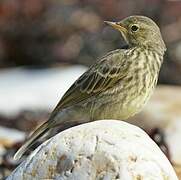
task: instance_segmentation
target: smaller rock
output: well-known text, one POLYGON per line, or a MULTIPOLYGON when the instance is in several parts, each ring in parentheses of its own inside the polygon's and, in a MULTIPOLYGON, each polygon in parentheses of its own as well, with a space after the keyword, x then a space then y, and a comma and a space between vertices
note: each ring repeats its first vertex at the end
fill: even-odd
POLYGON ((114 180, 118 179, 125 180, 139 180, 143 179, 148 180, 150 179, 155 180, 178 180, 174 171, 169 161, 159 148, 149 137, 144 131, 137 127, 121 121, 111 120, 102 120, 81 125, 65 130, 44 143, 40 146, 17 168, 14 171, 6 180, 12 180, 16 179, 20 180, 45 179, 78 180, 114 180))
POLYGON ((3 127, 0 126, 0 146, 9 147, 11 147, 14 143, 22 141, 25 139, 25 133, 17 130, 3 127))
POLYGON ((3 179, 10 174, 15 167, 17 167, 18 162, 16 162, 11 158, 13 157, 12 154, 14 154, 16 149, 14 146, 25 139, 25 133, 22 132, 14 129, 7 128, 0 126, 0 179, 3 179))

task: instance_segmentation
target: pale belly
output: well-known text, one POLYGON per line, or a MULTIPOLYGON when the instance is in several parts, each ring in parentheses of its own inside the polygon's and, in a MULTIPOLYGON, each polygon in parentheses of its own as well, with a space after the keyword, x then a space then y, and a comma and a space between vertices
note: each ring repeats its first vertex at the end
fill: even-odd
POLYGON ((147 101, 145 98, 141 97, 139 99, 139 97, 133 101, 125 106, 122 105, 122 103, 114 103, 105 105, 99 108, 99 110, 95 112, 94 117, 96 119, 116 119, 125 120, 132 116, 141 111, 147 101))
POLYGON ((113 98, 112 96, 109 101, 109 97, 105 97, 108 98, 105 100, 97 98, 96 101, 96 102, 93 107, 91 113, 91 119, 95 120, 104 119, 112 119, 125 120, 134 115, 140 112, 148 101, 153 92, 153 88, 150 87, 146 92, 135 95, 129 102, 125 103, 126 99, 124 97, 126 96, 120 96, 118 95, 113 98))

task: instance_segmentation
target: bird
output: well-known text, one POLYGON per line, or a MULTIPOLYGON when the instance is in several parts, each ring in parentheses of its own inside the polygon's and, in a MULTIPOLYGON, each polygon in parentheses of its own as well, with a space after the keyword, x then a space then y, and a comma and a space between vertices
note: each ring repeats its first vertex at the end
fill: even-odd
POLYGON ((14 159, 20 159, 23 154, 40 138, 55 127, 61 127, 66 126, 72 123, 78 123, 80 124, 103 119, 113 119, 126 121, 129 118, 140 112, 148 101, 153 92, 158 80, 160 70, 166 49, 159 27, 151 18, 139 15, 133 15, 116 22, 109 21, 105 21, 106 24, 119 31, 127 45, 127 48, 120 48, 107 53, 107 54, 100 58, 84 73, 74 82, 62 97, 50 116, 48 120, 38 127, 28 138, 24 145, 18 150, 14 156, 14 159))

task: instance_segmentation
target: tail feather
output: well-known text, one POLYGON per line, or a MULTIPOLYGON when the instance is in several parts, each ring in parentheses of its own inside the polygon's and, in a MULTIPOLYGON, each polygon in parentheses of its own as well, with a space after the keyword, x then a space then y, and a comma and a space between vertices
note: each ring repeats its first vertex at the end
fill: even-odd
POLYGON ((26 150, 32 146, 36 141, 38 139, 47 132, 50 128, 50 124, 47 120, 45 123, 41 125, 38 129, 34 131, 32 135, 30 135, 30 136, 25 144, 18 150, 14 156, 15 161, 16 160, 20 159, 22 155, 26 152, 26 150))

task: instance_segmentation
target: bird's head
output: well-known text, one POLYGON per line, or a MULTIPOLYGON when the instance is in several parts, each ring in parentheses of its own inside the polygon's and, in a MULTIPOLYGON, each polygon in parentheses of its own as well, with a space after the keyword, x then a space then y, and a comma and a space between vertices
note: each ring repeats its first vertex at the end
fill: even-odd
POLYGON ((125 40, 128 44, 130 46, 139 46, 143 45, 154 48, 159 48, 164 51, 166 50, 166 47, 162 38, 159 27, 158 27, 154 21, 147 17, 143 16, 130 16, 118 22, 115 22, 105 21, 106 24, 110 25, 115 29, 121 32, 122 35, 125 40))

